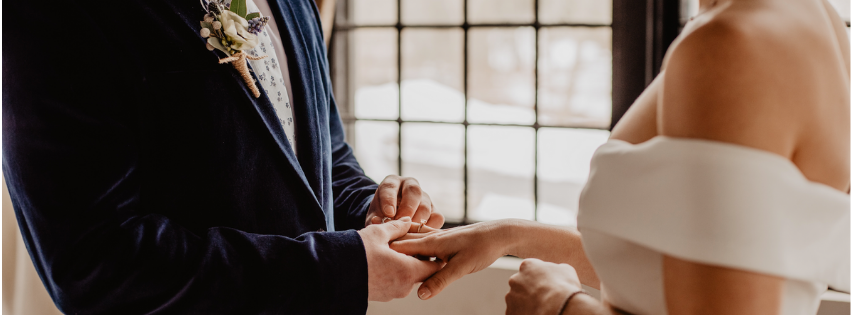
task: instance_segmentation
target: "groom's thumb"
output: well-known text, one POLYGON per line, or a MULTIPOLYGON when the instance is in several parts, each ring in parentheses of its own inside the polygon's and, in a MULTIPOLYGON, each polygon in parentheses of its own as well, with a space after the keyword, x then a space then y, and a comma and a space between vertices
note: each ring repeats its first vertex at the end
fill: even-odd
POLYGON ((387 241, 395 240, 404 236, 407 234, 411 224, 411 218, 406 216, 398 220, 394 220, 384 224, 379 225, 384 231, 387 237, 387 241))

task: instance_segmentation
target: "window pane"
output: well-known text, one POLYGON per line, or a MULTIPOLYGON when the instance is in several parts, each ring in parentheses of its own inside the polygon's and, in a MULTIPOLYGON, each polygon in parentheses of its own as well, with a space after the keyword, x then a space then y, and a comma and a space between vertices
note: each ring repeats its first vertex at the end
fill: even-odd
POLYGON ((355 106, 355 115, 359 118, 394 119, 398 118, 398 105, 397 64, 397 31, 393 28, 365 28, 351 31, 352 40, 351 44, 352 60, 349 64, 350 68, 350 77, 353 78, 355 106))
POLYGON ((479 23, 530 23, 534 22, 534 5, 532 0, 468 0, 468 22, 472 24, 479 23))
POLYGON ((397 20, 397 0, 356 0, 347 2, 350 7, 350 19, 352 23, 360 25, 389 25, 396 24, 397 20))
POLYGON ((464 153, 464 125, 444 124, 412 123, 403 123, 402 128, 402 143, 403 175, 416 178, 424 189, 430 196, 436 209, 446 217, 447 222, 459 222, 463 219, 464 187, 463 179, 464 153))
POLYGON ((474 28, 469 30, 469 81, 468 119, 472 122, 487 123, 533 124, 535 120, 534 113, 534 84, 535 30, 531 27, 521 27, 519 28, 474 28))
POLYGON ((463 29, 414 29, 408 28, 403 30, 402 37, 402 72, 403 79, 402 86, 402 117, 406 120, 420 120, 462 122, 464 117, 463 70, 463 29))
POLYGON ((851 5, 848 3, 851 2, 851 1, 847 0, 829 0, 829 1, 834 7, 837 11, 841 18, 845 21, 849 21, 849 17, 851 16, 851 5))
POLYGON ((612 18, 612 0, 539 0, 539 21, 546 24, 563 23, 605 24, 611 24, 612 18))
POLYGON ((459 25, 463 23, 463 0, 402 0, 402 22, 405 24, 424 24, 433 25, 444 24, 459 25))
POLYGON ((591 157, 596 149, 608 140, 609 131, 599 130, 555 128, 540 128, 538 134, 538 220, 545 223, 569 226, 575 226, 578 207, 579 196, 589 174, 591 157))
POLYGON ((398 162, 398 123, 392 122, 357 121, 355 125, 355 140, 353 144, 355 148, 355 152, 358 162, 364 170, 366 175, 373 179, 376 182, 381 182, 387 175, 394 174, 398 174, 398 170, 397 166, 398 162))
POLYGON ((468 200, 469 218, 479 221, 507 218, 533 219, 534 214, 533 193, 534 157, 534 143, 535 131, 531 127, 475 126, 470 126, 468 132, 468 169, 469 173, 468 200))
POLYGON ((586 28, 576 27, 541 28, 540 39, 539 72, 539 121, 542 125, 565 126, 580 126, 606 128, 610 125, 612 100, 612 72, 611 29, 607 27, 586 28))

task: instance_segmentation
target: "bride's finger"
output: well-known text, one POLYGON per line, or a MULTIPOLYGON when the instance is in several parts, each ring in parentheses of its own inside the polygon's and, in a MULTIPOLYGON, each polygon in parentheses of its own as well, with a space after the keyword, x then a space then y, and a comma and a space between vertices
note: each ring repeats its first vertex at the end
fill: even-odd
POLYGON ((404 236, 394 241, 398 241, 411 240, 420 239, 428 236, 428 234, 426 233, 409 233, 404 236))
POLYGON ((409 233, 413 233, 422 234, 435 231, 439 231, 439 229, 436 229, 429 226, 420 222, 421 223, 412 223, 410 229, 409 228, 409 233))
POLYGON ((390 243, 390 248, 400 253, 407 255, 417 255, 431 257, 443 257, 443 249, 439 248, 440 246, 431 238, 421 237, 423 238, 415 239, 401 240, 390 243))
POLYGON ((417 293, 418 297, 422 300, 426 300, 437 295, 448 285, 466 275, 470 269, 464 267, 464 261, 449 261, 445 266, 423 282, 417 293))

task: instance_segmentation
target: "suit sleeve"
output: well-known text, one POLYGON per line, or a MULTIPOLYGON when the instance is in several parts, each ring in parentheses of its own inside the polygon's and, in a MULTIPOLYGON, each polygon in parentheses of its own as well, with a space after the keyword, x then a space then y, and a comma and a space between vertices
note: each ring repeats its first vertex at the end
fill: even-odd
MULTIPOLYGON (((2 166, 23 238, 40 277, 58 308, 67 314, 365 314, 367 303, 367 264, 362 241, 355 231, 304 234, 296 238, 254 234, 229 228, 211 228, 195 233, 156 211, 160 206, 143 201, 141 179, 145 168, 139 147, 139 120, 133 95, 139 95, 137 77, 130 74, 135 67, 125 60, 131 53, 118 48, 119 42, 99 22, 73 6, 43 7, 24 1, 9 5, 14 12, 39 12, 42 21, 30 24, 25 14, 10 16, 3 25, 20 25, 4 33, 4 42, 20 44, 3 46, 2 166), (73 23, 74 37, 57 33, 65 23, 73 23)), ((340 164, 351 163, 355 159, 342 155, 340 164)))
POLYGON ((337 111, 335 101, 332 94, 330 111, 331 115, 329 123, 331 132, 333 166, 332 171, 335 214, 336 230, 359 229, 364 227, 366 214, 378 185, 364 174, 355 157, 352 149, 345 141, 345 136, 340 118, 337 111))

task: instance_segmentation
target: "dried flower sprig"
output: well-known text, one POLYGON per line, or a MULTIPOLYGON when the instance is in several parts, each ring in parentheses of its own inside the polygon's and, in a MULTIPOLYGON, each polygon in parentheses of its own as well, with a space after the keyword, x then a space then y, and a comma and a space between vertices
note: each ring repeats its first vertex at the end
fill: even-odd
POLYGON ((249 73, 246 59, 256 60, 265 58, 268 56, 255 57, 247 55, 243 50, 248 50, 257 46, 259 42, 257 35, 268 22, 269 17, 261 17, 259 13, 247 14, 246 0, 233 0, 227 3, 222 0, 201 0, 202 5, 207 12, 200 24, 201 26, 200 35, 207 40, 206 46, 208 50, 217 49, 225 53, 228 57, 219 60, 219 63, 231 63, 240 74, 256 98, 261 94, 254 80, 249 73))

